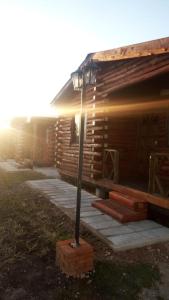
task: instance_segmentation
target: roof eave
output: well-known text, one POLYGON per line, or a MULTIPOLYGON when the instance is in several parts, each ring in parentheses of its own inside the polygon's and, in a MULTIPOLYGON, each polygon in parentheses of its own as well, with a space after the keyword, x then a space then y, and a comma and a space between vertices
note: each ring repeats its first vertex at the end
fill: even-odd
MULTIPOLYGON (((78 68, 80 69, 90 62, 92 60, 96 62, 104 62, 121 60, 133 58, 140 57, 155 55, 167 53, 169 53, 169 37, 164 38, 145 42, 131 45, 117 48, 115 48, 111 50, 102 51, 88 54, 85 59, 78 68)), ((70 78, 59 92, 52 101, 50 105, 55 105, 58 100, 63 94, 70 86, 72 83, 71 78, 70 78)))

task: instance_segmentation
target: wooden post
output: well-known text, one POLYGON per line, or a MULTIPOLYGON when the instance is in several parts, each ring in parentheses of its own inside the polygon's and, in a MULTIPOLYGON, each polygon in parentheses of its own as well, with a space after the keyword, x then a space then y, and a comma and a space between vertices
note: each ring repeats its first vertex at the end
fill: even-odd
POLYGON ((105 164, 108 157, 110 157, 111 162, 112 164, 112 168, 110 174, 109 173, 108 177, 113 180, 114 183, 118 183, 119 179, 119 151, 114 149, 104 149, 103 164, 103 174, 104 178, 106 175, 106 171, 105 164))

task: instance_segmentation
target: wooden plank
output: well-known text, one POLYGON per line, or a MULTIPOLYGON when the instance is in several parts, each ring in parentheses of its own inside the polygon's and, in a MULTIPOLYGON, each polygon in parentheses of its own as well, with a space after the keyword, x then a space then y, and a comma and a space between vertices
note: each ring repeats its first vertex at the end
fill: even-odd
POLYGON ((163 208, 169 209, 169 202, 168 198, 159 197, 148 194, 147 195, 147 202, 151 203, 152 204, 156 205, 163 208))
POLYGON ((169 51, 169 37, 141 43, 113 49, 94 53, 91 58, 94 59, 98 61, 106 61, 119 60, 136 57, 146 56, 164 53, 168 53, 169 51))

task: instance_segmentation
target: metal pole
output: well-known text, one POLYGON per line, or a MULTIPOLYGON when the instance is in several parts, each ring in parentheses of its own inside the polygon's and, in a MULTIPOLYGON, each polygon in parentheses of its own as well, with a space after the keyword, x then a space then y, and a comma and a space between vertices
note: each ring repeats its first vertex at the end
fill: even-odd
POLYGON ((86 91, 85 82, 84 84, 81 91, 81 99, 80 118, 80 125, 79 144, 79 149, 78 168, 77 187, 77 193, 76 212, 75 233, 75 240, 76 246, 77 248, 80 244, 79 242, 80 230, 80 217, 81 199, 81 193, 82 179, 83 161, 83 152, 84 134, 84 124, 85 118, 84 113, 83 104, 85 101, 86 95, 86 91))

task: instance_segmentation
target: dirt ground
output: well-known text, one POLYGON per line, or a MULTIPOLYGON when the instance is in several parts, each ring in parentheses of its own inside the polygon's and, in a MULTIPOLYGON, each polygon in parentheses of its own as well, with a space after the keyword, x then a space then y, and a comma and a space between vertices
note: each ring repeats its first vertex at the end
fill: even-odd
POLYGON ((92 244, 95 252, 95 269, 93 273, 89 274, 83 279, 77 279, 69 278, 61 273, 55 262, 55 250, 56 240, 65 239, 72 237, 74 232, 74 225, 71 220, 60 211, 41 194, 30 189, 24 184, 24 180, 45 178, 32 171, 20 174, 8 174, 0 170, 0 279, 0 300, 45 300, 50 299, 54 300, 67 299, 97 300, 102 299, 106 300, 113 299, 123 300, 137 299, 144 300, 150 299, 165 300, 169 299, 169 243, 164 243, 139 249, 116 253, 90 233, 85 229, 81 227, 81 233, 82 237, 92 244))

